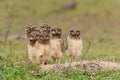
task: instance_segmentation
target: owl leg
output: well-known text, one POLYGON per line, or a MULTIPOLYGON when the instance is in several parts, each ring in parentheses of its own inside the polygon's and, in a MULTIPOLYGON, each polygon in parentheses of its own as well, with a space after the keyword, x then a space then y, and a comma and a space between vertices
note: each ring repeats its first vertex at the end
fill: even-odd
POLYGON ((42 61, 41 64, 44 65, 44 61, 42 61))
POLYGON ((37 62, 36 56, 34 54, 32 57, 32 61, 33 63, 37 62))
POLYGON ((75 58, 75 61, 79 61, 79 57, 77 55, 75 58))
POLYGON ((56 64, 60 64, 61 60, 62 59, 60 59, 56 57, 55 59, 54 57, 54 63, 56 64))
POLYGON ((57 62, 59 65, 61 63, 61 59, 58 59, 57 62))
POLYGON ((39 62, 43 65, 46 65, 47 64, 47 60, 46 60, 39 62))
POLYGON ((32 56, 29 52, 28 57, 31 63, 32 61, 32 56))
POLYGON ((60 63, 62 61, 57 57, 52 57, 55 64, 60 63))
POLYGON ((52 58, 54 62, 55 63, 56 63, 56 59, 53 55, 52 58))
POLYGON ((67 63, 71 63, 72 52, 71 54, 71 52, 67 50, 66 52, 68 59, 67 58, 67 63))
POLYGON ((75 57, 73 56, 72 55, 71 62, 74 62, 75 61, 75 57))
POLYGON ((41 64, 44 65, 47 63, 47 62, 44 56, 42 55, 40 55, 39 58, 41 64))
POLYGON ((56 57, 55 64, 58 64, 58 59, 56 57))
POLYGON ((48 64, 48 60, 45 60, 45 65, 48 64))
POLYGON ((71 63, 72 61, 72 57, 69 57, 68 59, 68 63, 71 63))
POLYGON ((59 57, 56 61, 57 64, 60 64, 61 63, 61 59, 59 57))
POLYGON ((58 51, 57 59, 57 63, 60 64, 62 59, 61 59, 63 55, 64 54, 60 51, 59 53, 58 51))
POLYGON ((70 63, 74 61, 75 57, 71 54, 69 56, 69 61, 70 63))

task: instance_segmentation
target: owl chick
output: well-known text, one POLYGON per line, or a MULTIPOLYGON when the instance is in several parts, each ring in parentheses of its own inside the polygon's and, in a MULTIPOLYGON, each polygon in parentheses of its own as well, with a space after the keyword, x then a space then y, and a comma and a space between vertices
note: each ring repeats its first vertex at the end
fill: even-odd
POLYGON ((61 57, 62 59, 63 51, 63 45, 64 47, 63 43, 64 45, 62 38, 61 39, 62 30, 58 27, 52 27, 51 30, 51 37, 50 41, 51 49, 51 57, 53 58, 54 62, 60 61, 61 57))
POLYGON ((77 60, 80 55, 81 55, 82 51, 82 46, 83 48, 82 44, 82 40, 80 36, 80 30, 79 29, 74 27, 75 28, 70 29, 69 34, 67 38, 67 42, 66 40, 67 44, 67 48, 66 53, 69 58, 70 61, 77 60))
POLYGON ((44 32, 40 34, 39 37, 39 38, 36 43, 37 47, 37 51, 36 49, 37 53, 37 60, 41 62, 40 63, 44 65, 45 63, 46 65, 51 56, 51 52, 50 39, 50 35, 47 33, 44 32))
POLYGON ((36 30, 36 29, 35 25, 29 24, 28 24, 25 30, 25 34, 27 35, 27 38, 31 32, 35 30, 36 30))
POLYGON ((36 41, 37 41, 39 37, 40 31, 36 30, 37 31, 32 31, 28 36, 29 41, 28 46, 28 56, 31 62, 35 63, 36 61, 37 63, 36 54, 36 41))
POLYGON ((47 24, 42 24, 40 27, 41 32, 48 32, 46 33, 50 34, 50 31, 51 27, 47 24))

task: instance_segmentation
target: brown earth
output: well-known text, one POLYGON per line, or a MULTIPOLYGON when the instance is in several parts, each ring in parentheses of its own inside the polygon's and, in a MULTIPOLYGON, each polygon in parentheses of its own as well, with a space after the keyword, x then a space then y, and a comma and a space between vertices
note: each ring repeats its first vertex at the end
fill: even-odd
POLYGON ((82 71, 86 71, 94 74, 95 73, 105 70, 113 71, 117 71, 119 68, 119 66, 120 64, 114 62, 100 61, 93 60, 89 61, 90 60, 85 60, 81 62, 63 63, 65 64, 53 64, 43 65, 39 67, 33 69, 35 70, 44 71, 42 72, 51 70, 54 71, 56 73, 65 73, 66 68, 67 69, 70 69, 71 71, 76 70, 82 71))

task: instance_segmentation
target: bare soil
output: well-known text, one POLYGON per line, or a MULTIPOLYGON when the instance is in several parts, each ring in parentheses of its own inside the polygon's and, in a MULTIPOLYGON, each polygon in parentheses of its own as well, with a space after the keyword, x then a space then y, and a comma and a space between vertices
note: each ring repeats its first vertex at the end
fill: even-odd
POLYGON ((90 60, 85 60, 81 62, 75 62, 60 64, 53 64, 43 65, 39 67, 33 69, 35 70, 44 71, 42 72, 51 70, 57 73, 65 73, 66 69, 68 69, 72 71, 74 70, 85 71, 92 73, 96 73, 104 70, 116 71, 120 68, 119 67, 120 64, 113 62, 102 61, 90 60))

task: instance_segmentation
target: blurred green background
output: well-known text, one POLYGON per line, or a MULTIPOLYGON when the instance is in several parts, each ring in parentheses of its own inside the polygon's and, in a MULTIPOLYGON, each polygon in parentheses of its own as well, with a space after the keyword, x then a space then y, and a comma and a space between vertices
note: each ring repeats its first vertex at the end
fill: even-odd
MULTIPOLYGON (((3 59, 3 60, 0 64, 0 71, 3 70, 0 73, 0 80, 38 80, 41 78, 44 80, 97 80, 119 80, 120 71, 111 73, 109 72, 103 72, 98 75, 96 75, 93 77, 89 76, 87 73, 83 74, 69 73, 65 75, 47 73, 43 73, 35 75, 33 75, 30 73, 33 66, 32 64, 27 63, 27 45, 28 41, 25 37, 25 28, 27 24, 34 24, 39 27, 41 24, 46 23, 52 26, 56 25, 61 27, 63 31, 63 39, 67 36, 69 28, 75 26, 79 27, 81 31, 81 35, 83 42, 83 52, 84 54, 89 45, 89 41, 91 44, 90 48, 88 51, 84 59, 93 60, 103 60, 107 61, 120 62, 120 9, 120 0, 0 0, 0 55, 3 59), (8 39, 5 43, 5 36, 8 36, 8 39)), ((65 55, 62 59, 62 63, 63 63, 68 59, 65 55)), ((1 57, 0 60, 1 62, 1 57)))
MULTIPOLYGON (((76 26, 80 28, 82 37, 84 43, 84 47, 83 54, 88 46, 88 44, 89 40, 92 44, 86 58, 90 57, 91 55, 91 59, 95 59, 110 60, 115 61, 113 60, 119 61, 120 51, 119 46, 120 48, 120 36, 119 38, 120 30, 120 1, 118 0, 33 0, 26 0, 22 1, 18 0, 0 0, 0 39, 3 40, 5 35, 8 30, 10 26, 9 37, 13 37, 15 35, 25 36, 24 30, 27 24, 34 24, 38 26, 38 27, 43 23, 47 23, 52 26, 56 25, 61 27, 63 31, 63 35, 65 38, 70 27, 76 26)), ((23 53, 24 55, 27 40, 17 40, 13 38, 12 41, 15 48, 14 51, 17 51, 17 53, 23 53)))

